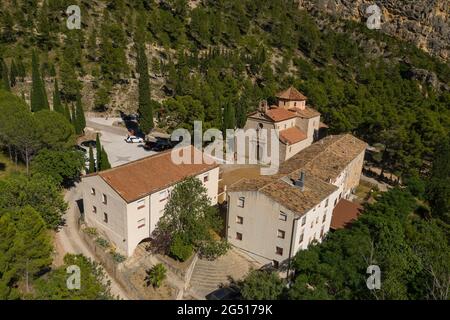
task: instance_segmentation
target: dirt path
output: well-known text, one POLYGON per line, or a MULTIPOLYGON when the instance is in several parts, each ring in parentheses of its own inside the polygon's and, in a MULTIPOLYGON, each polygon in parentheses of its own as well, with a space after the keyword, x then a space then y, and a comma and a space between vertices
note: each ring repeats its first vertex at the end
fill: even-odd
MULTIPOLYGON (((78 254, 82 254, 95 261, 95 257, 85 244, 78 233, 78 226, 77 222, 78 216, 78 209, 75 201, 81 198, 81 194, 76 186, 66 191, 65 198, 69 205, 69 208, 64 216, 65 224, 55 235, 55 244, 56 254, 55 261, 60 262, 62 261, 62 257, 67 253, 78 254)), ((117 296, 121 299, 127 300, 129 299, 126 293, 114 279, 104 270, 108 278, 111 282, 111 293, 115 296, 117 296)))

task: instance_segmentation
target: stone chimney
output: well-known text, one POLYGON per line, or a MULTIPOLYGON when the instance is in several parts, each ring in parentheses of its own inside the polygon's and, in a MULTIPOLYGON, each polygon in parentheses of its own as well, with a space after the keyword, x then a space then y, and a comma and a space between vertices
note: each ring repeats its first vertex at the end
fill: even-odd
POLYGON ((301 171, 299 179, 298 179, 294 181, 294 185, 297 187, 302 191, 304 191, 305 181, 306 176, 305 172, 301 171))

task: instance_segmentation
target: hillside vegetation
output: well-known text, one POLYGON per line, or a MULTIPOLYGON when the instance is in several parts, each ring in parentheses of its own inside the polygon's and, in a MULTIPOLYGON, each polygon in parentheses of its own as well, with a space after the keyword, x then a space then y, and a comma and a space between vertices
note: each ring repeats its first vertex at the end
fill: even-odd
POLYGON ((41 70, 50 100, 54 89, 53 80, 58 79, 63 104, 74 104, 79 89, 85 109, 110 113, 137 111, 138 105, 138 48, 144 46, 148 61, 152 100, 150 104, 158 126, 168 130, 181 126, 191 128, 193 120, 204 120, 204 127, 243 127, 247 113, 253 111, 261 99, 272 101, 276 92, 292 84, 308 96, 310 105, 319 110, 331 133, 351 132, 371 143, 380 143, 384 146, 383 163, 400 176, 426 172, 436 144, 447 134, 450 127, 450 69, 447 63, 429 56, 412 45, 395 39, 354 21, 346 21, 314 11, 299 10, 296 1, 278 0, 226 0, 219 1, 149 0, 80 1, 54 0, 17 0, 0 2, 0 52, 3 57, 2 69, 7 69, 13 92, 30 100, 31 51, 38 50, 41 70), (67 30, 65 8, 75 3, 81 6, 82 26, 80 30, 67 30))

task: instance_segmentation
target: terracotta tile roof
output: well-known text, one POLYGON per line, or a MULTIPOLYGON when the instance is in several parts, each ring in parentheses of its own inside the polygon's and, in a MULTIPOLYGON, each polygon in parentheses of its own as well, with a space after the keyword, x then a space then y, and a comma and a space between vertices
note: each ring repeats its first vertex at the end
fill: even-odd
POLYGON ((293 128, 286 129, 279 132, 280 140, 285 143, 292 144, 305 140, 307 137, 306 133, 302 131, 297 127, 291 127, 293 128))
MULTIPOLYGON (((171 150, 160 153, 101 172, 97 174, 107 183, 128 203, 139 199, 147 195, 166 188, 190 176, 194 176, 210 170, 218 166, 218 164, 175 164, 171 158, 171 150)), ((202 156, 203 154, 192 146, 189 146, 179 151, 182 155, 186 151, 191 151, 192 158, 196 154, 202 156)))
POLYGON ((301 151, 285 162, 280 167, 280 173, 287 174, 298 171, 299 168, 320 179, 327 182, 336 178, 349 163, 365 150, 367 144, 363 141, 349 134, 342 134, 344 135, 329 136, 322 139, 301 151))
MULTIPOLYGON (((307 213, 310 209, 322 201, 337 189, 336 186, 326 183, 312 176, 307 176, 305 180, 305 186, 303 191, 292 184, 292 180, 282 175, 278 175, 274 176, 261 176, 260 178, 252 179, 243 179, 231 186, 228 190, 228 192, 238 191, 258 191, 277 202, 278 202, 288 209, 300 215, 307 213)), ((299 179, 299 175, 294 178, 299 179)))
POLYGON ((335 179, 349 163, 365 150, 366 143, 349 134, 342 134, 344 135, 329 136, 319 141, 304 149, 294 156, 281 164, 277 175, 269 176, 264 176, 254 179, 243 179, 228 188, 228 192, 251 191, 256 191, 261 192, 298 214, 304 214, 337 189, 338 188, 330 183, 330 179, 335 179), (286 182, 294 179, 298 179, 302 171, 306 173, 305 186, 305 190, 301 191, 296 187, 286 182))
POLYGON ((287 89, 276 94, 276 97, 280 99, 287 100, 298 101, 302 101, 307 99, 307 97, 305 96, 292 86, 287 89))
POLYGON ((286 120, 297 117, 296 113, 290 111, 283 108, 281 108, 275 107, 277 108, 272 108, 267 111, 266 114, 269 118, 275 122, 277 122, 286 120))
POLYGON ((309 119, 312 118, 317 117, 321 115, 318 111, 310 107, 306 106, 305 109, 296 108, 294 109, 288 109, 293 112, 294 112, 299 116, 303 118, 309 119))
POLYGON ((336 206, 333 211, 332 217, 331 224, 330 228, 334 230, 340 229, 344 228, 348 226, 355 220, 356 220, 361 213, 363 209, 361 205, 349 201, 345 199, 341 199, 336 206))

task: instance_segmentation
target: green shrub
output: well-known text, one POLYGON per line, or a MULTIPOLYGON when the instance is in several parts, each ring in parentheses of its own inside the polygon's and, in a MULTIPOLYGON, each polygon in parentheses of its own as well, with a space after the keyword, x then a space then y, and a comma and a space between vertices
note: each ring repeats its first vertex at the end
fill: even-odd
POLYGON ((95 240, 98 245, 104 248, 108 248, 110 245, 108 241, 105 239, 100 237, 95 240))
POLYGON ((214 260, 223 255, 227 252, 230 247, 229 243, 221 240, 222 241, 211 241, 203 243, 200 248, 199 252, 201 257, 210 260, 214 260))
POLYGON ((185 244, 182 238, 178 236, 175 236, 170 247, 170 255, 175 258, 181 261, 186 261, 192 255, 193 251, 193 247, 189 244, 185 244))
POLYGON ((111 251, 110 253, 114 261, 118 263, 121 263, 126 260, 126 257, 121 254, 114 251, 111 251))
POLYGON ((84 232, 90 236, 92 237, 96 237, 98 234, 98 232, 96 228, 90 227, 88 227, 84 229, 84 232))

